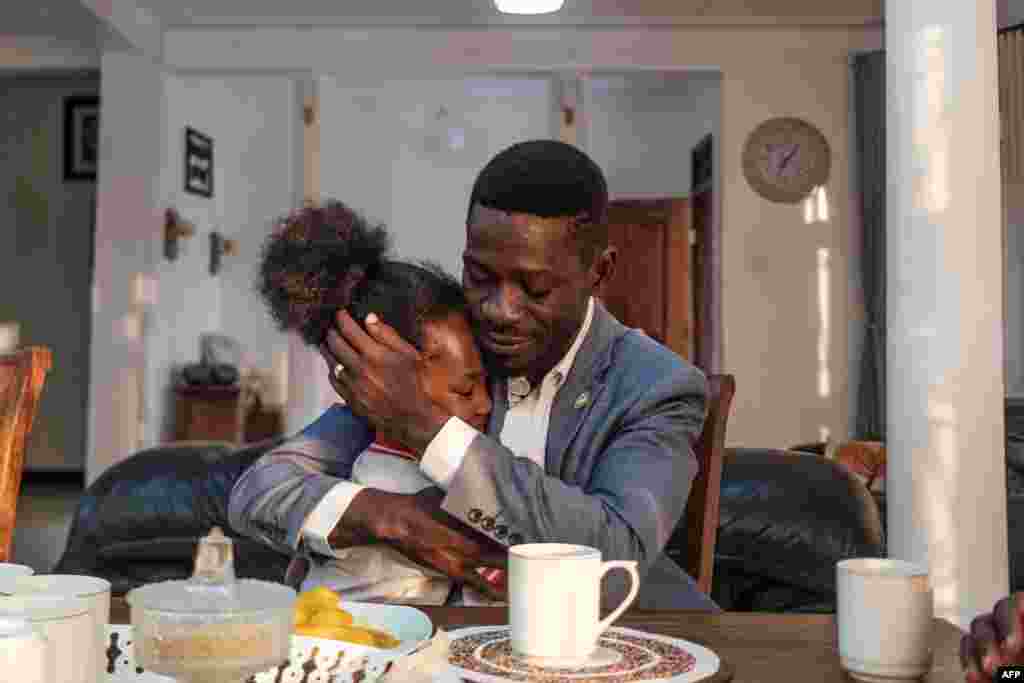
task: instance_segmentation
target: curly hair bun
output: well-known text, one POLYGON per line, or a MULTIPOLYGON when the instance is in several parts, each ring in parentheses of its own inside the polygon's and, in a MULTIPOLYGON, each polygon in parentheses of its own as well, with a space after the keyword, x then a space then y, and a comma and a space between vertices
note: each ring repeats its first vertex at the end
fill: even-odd
POLYGON ((257 287, 279 329, 297 331, 308 345, 319 345, 335 312, 350 305, 355 292, 379 268, 391 246, 390 236, 382 225, 374 225, 342 202, 330 201, 323 205, 309 205, 293 212, 281 220, 264 244, 257 287))

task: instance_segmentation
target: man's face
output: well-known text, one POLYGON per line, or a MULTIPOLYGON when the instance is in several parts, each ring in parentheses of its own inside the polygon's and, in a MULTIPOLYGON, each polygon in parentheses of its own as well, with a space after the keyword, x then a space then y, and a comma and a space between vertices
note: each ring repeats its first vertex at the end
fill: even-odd
POLYGON ((463 285, 470 304, 476 335, 490 370, 500 376, 527 376, 533 384, 540 380, 566 353, 582 323, 588 298, 602 279, 604 254, 588 268, 582 262, 577 244, 570 230, 571 218, 547 218, 521 213, 508 213, 478 205, 474 208, 467 230, 467 244, 463 256, 463 285))

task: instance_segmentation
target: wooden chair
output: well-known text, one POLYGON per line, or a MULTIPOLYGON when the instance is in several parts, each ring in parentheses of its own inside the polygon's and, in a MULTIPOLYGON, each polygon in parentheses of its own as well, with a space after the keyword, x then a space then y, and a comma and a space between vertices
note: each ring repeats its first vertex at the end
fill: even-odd
POLYGON ((0 354, 0 562, 9 561, 16 518, 16 511, 22 476, 26 441, 33 425, 46 376, 52 365, 51 351, 44 347, 28 347, 15 352, 0 354))
POLYGON ((710 375, 708 379, 708 410, 702 432, 694 447, 694 451, 699 464, 699 472, 693 483, 682 522, 685 530, 683 567, 697 583, 700 589, 707 594, 711 593, 716 538, 719 521, 719 507, 721 488, 721 477, 725 448, 726 425, 735 389, 735 380, 733 375, 710 375))

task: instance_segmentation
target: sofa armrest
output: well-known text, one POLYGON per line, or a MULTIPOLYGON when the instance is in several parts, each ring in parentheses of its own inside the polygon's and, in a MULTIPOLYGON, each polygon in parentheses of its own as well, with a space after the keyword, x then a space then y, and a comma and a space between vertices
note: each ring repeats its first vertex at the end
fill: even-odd
MULTIPOLYGON (((66 547, 54 571, 66 573, 116 574, 144 564, 164 567, 160 573, 189 575, 196 541, 215 525, 237 539, 228 522, 227 508, 230 492, 241 473, 265 452, 281 441, 276 439, 233 450, 232 445, 219 442, 178 442, 142 451, 109 468, 82 495, 73 518, 66 547)), ((236 558, 236 569, 244 577, 245 558, 236 558)), ((244 551, 248 546, 243 543, 237 548, 244 551)), ((267 565, 266 557, 260 564, 267 565)))
POLYGON ((753 610, 755 600, 749 597, 751 586, 760 585, 762 597, 781 585, 790 591, 788 598, 772 598, 773 604, 793 609, 834 602, 836 562, 851 557, 882 557, 884 553, 881 519, 872 496, 858 479, 836 463, 816 455, 779 450, 734 448, 729 450, 723 465, 715 576, 719 597, 748 602, 753 610), (748 598, 739 598, 746 591, 748 598))

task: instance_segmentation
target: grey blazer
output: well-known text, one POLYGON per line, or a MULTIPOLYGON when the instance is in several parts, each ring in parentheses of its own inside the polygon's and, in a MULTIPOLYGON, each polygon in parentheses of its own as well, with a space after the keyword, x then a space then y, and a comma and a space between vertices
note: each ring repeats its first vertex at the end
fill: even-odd
MULTIPOLYGON (((544 541, 582 544, 599 548, 605 560, 636 560, 639 565, 641 588, 635 607, 719 610, 680 567, 662 552, 682 513, 698 466, 691 447, 701 431, 706 409, 706 382, 702 372, 639 331, 624 327, 598 302, 591 327, 551 410, 544 469, 525 458, 517 458, 497 441, 507 409, 507 388, 503 379, 492 383, 494 406, 487 433, 474 439, 445 496, 443 509, 505 545, 544 541)), ((366 424, 340 405, 331 408, 313 424, 255 462, 236 482, 229 500, 229 521, 236 531, 287 552, 306 552, 299 535, 305 519, 337 480, 350 478, 353 460, 373 438, 366 424)), ((625 596, 629 580, 622 571, 607 574, 602 589, 602 605, 613 608, 625 596)))

